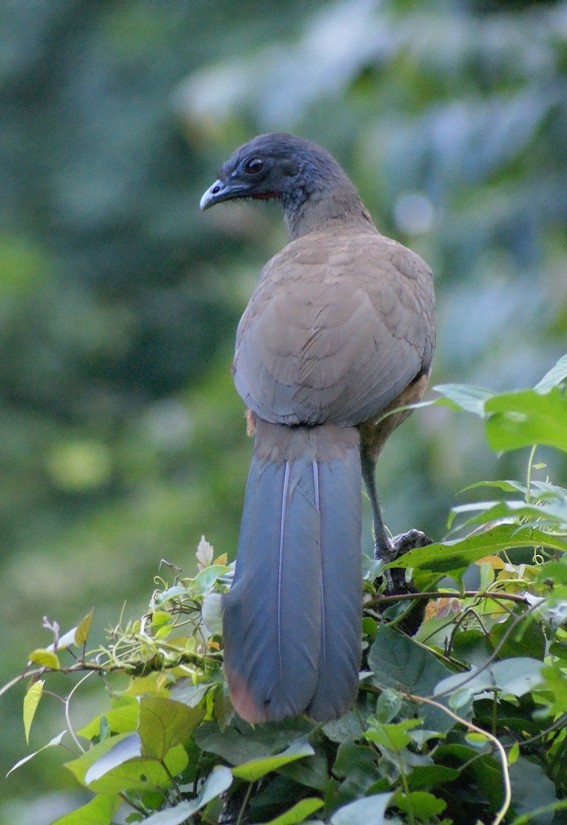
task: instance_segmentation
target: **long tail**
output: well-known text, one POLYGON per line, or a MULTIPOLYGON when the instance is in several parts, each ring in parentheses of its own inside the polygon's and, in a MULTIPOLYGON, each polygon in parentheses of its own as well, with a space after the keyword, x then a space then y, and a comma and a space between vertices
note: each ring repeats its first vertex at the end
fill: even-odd
POLYGON ((361 579, 360 535, 361 531, 361 473, 358 431, 326 425, 314 428, 294 428, 257 421, 255 449, 249 475, 233 587, 223 599, 224 659, 232 700, 240 715, 252 723, 306 714, 317 721, 341 717, 353 702, 357 692, 360 659, 361 579))

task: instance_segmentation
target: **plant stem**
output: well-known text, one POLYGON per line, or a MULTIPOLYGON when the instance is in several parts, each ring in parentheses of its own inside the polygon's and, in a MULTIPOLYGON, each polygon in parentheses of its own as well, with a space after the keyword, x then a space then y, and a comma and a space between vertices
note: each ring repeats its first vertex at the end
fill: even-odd
POLYGON ((461 724, 470 731, 473 731, 487 738, 498 752, 501 761, 504 790, 504 801, 491 825, 500 825, 503 821, 510 807, 511 801, 511 783, 506 754, 503 746, 496 736, 478 727, 472 723, 460 717, 448 708, 440 703, 434 700, 410 694, 406 694, 410 700, 419 703, 425 703, 434 707, 442 711, 461 724))

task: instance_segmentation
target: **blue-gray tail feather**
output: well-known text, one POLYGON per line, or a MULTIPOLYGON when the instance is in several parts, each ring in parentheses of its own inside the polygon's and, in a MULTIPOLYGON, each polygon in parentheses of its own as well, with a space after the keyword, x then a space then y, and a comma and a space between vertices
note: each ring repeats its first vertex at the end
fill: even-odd
MULTIPOLYGON (((223 599, 225 666, 234 705, 242 716, 252 722, 276 720, 305 713, 317 720, 337 718, 350 707, 357 693, 360 653, 361 585, 360 533, 361 529, 361 468, 357 442, 338 450, 325 440, 333 437, 333 428, 319 427, 317 446, 298 455, 281 447, 279 457, 256 449, 249 473, 233 588, 223 599)), ((290 428, 279 428, 285 438, 290 428)))

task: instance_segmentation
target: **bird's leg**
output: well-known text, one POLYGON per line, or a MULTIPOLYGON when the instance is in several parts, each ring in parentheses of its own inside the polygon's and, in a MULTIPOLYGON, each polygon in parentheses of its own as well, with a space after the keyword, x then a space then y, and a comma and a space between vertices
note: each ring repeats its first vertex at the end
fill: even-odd
POLYGON ((386 531, 382 516, 377 494, 375 476, 376 460, 369 454, 368 449, 361 448, 361 459, 362 475, 370 501, 373 520, 373 527, 375 544, 374 551, 374 555, 376 559, 380 560, 385 564, 391 561, 395 558, 394 549, 386 531))

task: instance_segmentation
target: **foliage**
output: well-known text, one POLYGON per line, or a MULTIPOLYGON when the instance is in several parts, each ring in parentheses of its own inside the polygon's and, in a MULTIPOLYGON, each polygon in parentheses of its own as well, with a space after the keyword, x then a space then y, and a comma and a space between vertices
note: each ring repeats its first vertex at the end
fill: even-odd
MULTIPOLYGON (((42 615, 56 615, 66 628, 93 603, 98 610, 88 643, 94 648, 126 599, 133 616, 142 611, 157 560, 165 556, 194 574, 187 552, 203 533, 231 557, 236 541, 249 448, 243 436, 242 407, 231 384, 230 362, 235 326, 262 264, 285 240, 277 210, 238 206, 200 215, 198 199, 229 151, 253 134, 271 129, 298 132, 325 145, 345 165, 383 231, 413 247, 433 265, 440 322, 433 381, 478 383, 498 391, 531 384, 563 350, 567 334, 567 205, 565 0, 283 0, 104 0, 13 0, 0 4, 0 99, 2 115, 0 234, 0 360, 0 558, 3 640, 0 681, 19 668, 22 650, 32 649, 42 615)), ((440 537, 453 492, 481 478, 518 478, 524 470, 515 450, 495 458, 479 439, 481 420, 435 408, 413 417, 386 447, 379 468, 380 493, 387 522, 396 534, 415 522, 432 536, 440 537)), ((72 804, 72 774, 60 798, 50 792, 60 749, 54 748, 11 777, 0 795, 0 822, 40 824, 72 804)), ((24 742, 14 691, 5 704, 0 774, 17 759, 24 742)), ((31 736, 44 743, 58 734, 43 698, 31 736)), ((561 480, 567 467, 562 450, 541 448, 553 478, 561 480)), ((77 693, 76 714, 87 715, 99 680, 92 679, 77 693)), ((364 549, 372 551, 369 526, 364 549)))
POLYGON ((92 613, 62 637, 53 625, 54 643, 31 653, 23 714, 27 738, 53 673, 85 674, 62 698, 67 728, 41 749, 19 761, 18 769, 46 748, 66 744, 76 754, 65 766, 92 796, 82 807, 58 819, 53 825, 111 825, 119 809, 130 812, 125 821, 172 825, 190 822, 270 823, 276 825, 324 821, 332 825, 380 823, 560 823, 566 790, 564 766, 567 753, 566 621, 567 617, 567 489, 535 477, 545 468, 534 460, 540 439, 567 453, 566 356, 535 389, 500 395, 461 385, 439 387, 439 403, 483 417, 493 449, 512 450, 532 444, 526 480, 486 483, 494 498, 457 507, 450 516, 456 538, 410 552, 391 565, 411 569, 418 593, 400 597, 381 594, 375 561, 366 559, 364 627, 364 656, 359 697, 354 708, 338 721, 314 725, 304 718, 252 727, 233 714, 223 677, 220 600, 230 581, 233 567, 203 537, 197 551, 198 573, 189 579, 166 563, 142 619, 113 627, 106 645, 86 653, 92 613), (71 726, 69 708, 82 684, 93 672, 103 676, 111 699, 80 731, 71 726), (427 598, 426 616, 413 639, 399 629, 410 603, 427 598), (473 589, 465 587, 464 577, 473 570, 478 581, 473 589))

